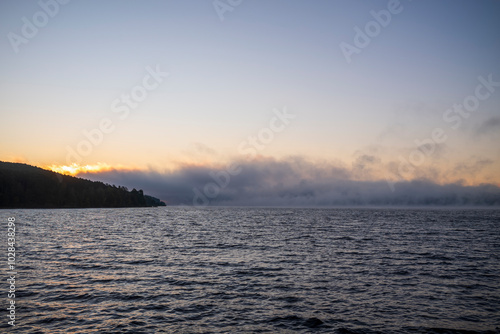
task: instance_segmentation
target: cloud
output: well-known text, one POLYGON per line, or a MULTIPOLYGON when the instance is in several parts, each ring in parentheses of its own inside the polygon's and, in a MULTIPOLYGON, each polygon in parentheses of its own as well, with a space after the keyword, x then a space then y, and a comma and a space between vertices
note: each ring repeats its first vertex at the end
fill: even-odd
POLYGON ((357 179, 373 179, 375 169, 379 168, 381 163, 381 159, 375 155, 367 154, 358 155, 353 163, 352 170, 353 175, 357 179))
POLYGON ((216 155, 217 153, 215 150, 204 144, 199 142, 194 142, 189 145, 190 150, 195 153, 209 155, 216 155))
POLYGON ((490 165, 494 164, 494 161, 490 159, 475 159, 475 160, 467 162, 463 162, 456 165, 453 172, 457 175, 462 175, 466 173, 472 174, 476 174, 480 172, 485 168, 490 165))
POLYGON ((406 126, 399 122, 388 125, 385 129, 381 131, 377 138, 378 141, 382 142, 386 141, 390 142, 392 139, 397 138, 397 139, 404 138, 405 134, 405 130, 407 130, 406 126))
POLYGON ((467 186, 457 183, 441 185, 426 179, 396 182, 393 192, 385 180, 372 181, 355 179, 360 170, 377 164, 377 158, 365 155, 358 158, 355 163, 355 167, 351 170, 339 165, 324 163, 313 163, 299 157, 278 160, 270 158, 263 158, 252 161, 240 161, 235 164, 242 170, 236 175, 231 175, 232 169, 222 166, 217 168, 187 165, 173 172, 115 170, 101 173, 88 173, 79 176, 143 190, 148 194, 155 196, 172 205, 206 205, 303 206, 381 205, 500 205, 500 188, 494 185, 486 184, 475 186, 467 186))
POLYGON ((500 131, 500 117, 491 117, 483 122, 476 128, 475 132, 476 136, 482 136, 491 134, 500 131))

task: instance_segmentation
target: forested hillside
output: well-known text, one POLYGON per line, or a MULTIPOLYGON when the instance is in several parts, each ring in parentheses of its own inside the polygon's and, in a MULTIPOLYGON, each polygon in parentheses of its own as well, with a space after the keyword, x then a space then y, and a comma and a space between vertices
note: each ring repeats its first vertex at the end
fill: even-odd
POLYGON ((92 208, 115 207, 131 207, 164 206, 165 203, 156 198, 144 194, 142 190, 134 189, 130 191, 124 187, 116 186, 65 175, 24 164, 4 162, 0 162, 0 208, 92 208))

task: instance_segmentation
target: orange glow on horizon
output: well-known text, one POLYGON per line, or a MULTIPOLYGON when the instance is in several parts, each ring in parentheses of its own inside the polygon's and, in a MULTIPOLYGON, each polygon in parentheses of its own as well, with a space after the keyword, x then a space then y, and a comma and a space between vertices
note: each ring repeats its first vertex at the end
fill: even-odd
POLYGON ((116 167, 113 167, 105 163, 100 163, 100 162, 94 165, 81 165, 74 163, 68 166, 66 165, 55 165, 45 166, 41 168, 47 169, 65 175, 75 176, 81 173, 97 173, 116 169, 116 167))

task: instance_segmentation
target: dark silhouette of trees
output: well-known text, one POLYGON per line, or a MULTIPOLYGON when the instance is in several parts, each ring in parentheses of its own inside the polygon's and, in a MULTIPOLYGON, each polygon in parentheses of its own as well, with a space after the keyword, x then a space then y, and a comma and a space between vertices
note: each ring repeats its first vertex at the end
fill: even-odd
POLYGON ((0 208, 84 208, 125 207, 165 206, 165 203, 156 198, 144 194, 142 190, 134 190, 130 191, 125 187, 106 184, 96 181, 92 181, 70 176, 64 175, 25 164, 0 162, 0 208))

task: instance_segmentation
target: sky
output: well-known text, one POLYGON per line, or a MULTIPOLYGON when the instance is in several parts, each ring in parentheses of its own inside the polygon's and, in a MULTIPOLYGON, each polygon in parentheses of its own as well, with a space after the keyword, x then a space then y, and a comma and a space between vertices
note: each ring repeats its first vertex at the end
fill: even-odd
POLYGON ((461 193, 465 199, 498 191, 500 171, 500 1, 487 1, 396 1, 308 1, 290 0, 140 1, 50 0, 28 1, 2 0, 0 6, 0 160, 26 163, 73 175, 141 189, 172 204, 311 205, 394 203, 407 195, 419 203, 447 203, 461 193))

